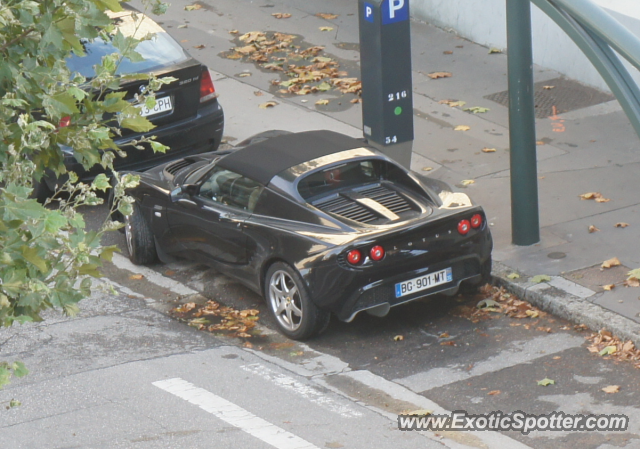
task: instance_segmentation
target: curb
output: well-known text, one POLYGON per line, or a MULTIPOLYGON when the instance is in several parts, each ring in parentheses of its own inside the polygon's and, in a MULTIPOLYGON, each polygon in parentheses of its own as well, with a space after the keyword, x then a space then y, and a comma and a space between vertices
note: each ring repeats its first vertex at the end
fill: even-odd
POLYGON ((494 260, 492 276, 496 285, 502 287, 544 311, 577 324, 583 324, 595 332, 605 328, 623 341, 630 340, 638 347, 640 347, 640 324, 630 319, 588 301, 588 292, 595 293, 574 283, 577 289, 572 289, 571 293, 564 289, 546 282, 537 284, 529 281, 527 275, 522 275, 517 281, 509 279, 507 275, 518 271, 494 260))

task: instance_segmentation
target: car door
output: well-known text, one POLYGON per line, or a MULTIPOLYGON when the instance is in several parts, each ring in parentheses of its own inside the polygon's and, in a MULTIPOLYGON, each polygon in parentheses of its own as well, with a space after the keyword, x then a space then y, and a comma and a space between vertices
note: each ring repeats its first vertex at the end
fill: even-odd
POLYGON ((194 194, 184 194, 171 203, 171 210, 167 215, 168 225, 173 238, 182 245, 192 258, 208 262, 236 265, 247 263, 247 238, 243 231, 244 223, 251 213, 262 188, 260 184, 231 171, 216 166, 204 178, 194 194))

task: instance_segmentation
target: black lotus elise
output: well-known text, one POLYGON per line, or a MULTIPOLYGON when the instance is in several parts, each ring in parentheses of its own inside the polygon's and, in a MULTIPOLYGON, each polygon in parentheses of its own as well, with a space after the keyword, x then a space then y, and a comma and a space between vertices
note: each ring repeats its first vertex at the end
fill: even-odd
POLYGON ((248 139, 233 150, 207 153, 180 159, 143 172, 140 184, 129 192, 135 199, 133 215, 125 217, 125 232, 130 258, 134 263, 145 264, 178 256, 208 264, 264 295, 282 333, 293 339, 309 338, 325 330, 331 314, 348 323, 362 310, 377 316, 385 316, 391 307, 435 293, 455 294, 461 286, 475 287, 490 280, 492 239, 483 209, 473 204, 466 194, 453 191, 446 183, 410 172, 360 140, 330 131, 288 132, 271 130, 248 139))

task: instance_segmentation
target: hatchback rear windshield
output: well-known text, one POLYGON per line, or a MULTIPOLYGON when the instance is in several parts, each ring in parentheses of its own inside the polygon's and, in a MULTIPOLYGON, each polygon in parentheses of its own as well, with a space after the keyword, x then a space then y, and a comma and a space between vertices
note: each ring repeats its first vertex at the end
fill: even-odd
MULTIPOLYGON (((127 58, 122 59, 117 70, 117 74, 138 73, 150 72, 187 60, 189 57, 179 44, 171 37, 156 23, 142 14, 138 14, 138 21, 134 21, 132 15, 128 12, 113 18, 119 30, 126 36, 133 35, 139 39, 150 33, 154 34, 153 38, 140 42, 135 50, 143 56, 143 61, 133 62, 127 58)), ((106 42, 102 39, 97 38, 91 42, 83 41, 86 56, 71 55, 66 61, 69 68, 72 72, 77 72, 87 78, 95 77, 95 72, 93 66, 100 63, 103 56, 119 52, 110 42, 106 42)))
POLYGON ((385 180, 401 184, 406 184, 410 181, 405 173, 396 166, 381 160, 363 160, 334 165, 322 170, 313 172, 301 179, 298 183, 298 191, 304 200, 333 193, 335 191, 381 181, 385 180))

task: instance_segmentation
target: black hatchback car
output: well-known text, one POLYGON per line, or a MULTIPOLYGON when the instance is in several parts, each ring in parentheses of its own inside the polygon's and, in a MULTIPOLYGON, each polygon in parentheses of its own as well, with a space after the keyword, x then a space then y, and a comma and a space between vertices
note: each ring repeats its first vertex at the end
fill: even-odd
POLYGON ((125 217, 125 232, 130 259, 139 265, 178 256, 206 263, 237 279, 264 296, 280 330, 290 338, 305 339, 323 332, 332 313, 344 321, 350 321, 362 310, 377 316, 385 316, 390 308, 435 293, 455 294, 462 285, 477 286, 490 281, 492 238, 483 209, 462 192, 455 192, 445 183, 408 171, 361 140, 328 131, 289 133, 279 131, 256 136, 234 150, 188 157, 141 173, 140 184, 129 192, 135 199, 133 215, 125 217))
MULTIPOLYGON (((173 83, 163 86, 161 90, 156 92, 156 105, 152 111, 143 106, 141 113, 157 127, 146 133, 138 133, 125 129, 114 141, 126 151, 127 157, 116 157, 114 164, 115 170, 141 171, 165 162, 189 155, 217 150, 222 138, 224 125, 224 113, 218 101, 211 75, 207 67, 191 56, 151 18, 124 5, 124 11, 109 15, 124 35, 144 36, 151 32, 155 35, 152 39, 142 41, 135 50, 143 56, 144 60, 136 62, 123 58, 116 73, 152 73, 158 77, 169 76, 177 78, 173 83), (165 153, 154 153, 150 147, 140 150, 126 147, 127 142, 145 135, 155 135, 157 141, 171 148, 165 153)), ((95 75, 93 66, 99 62, 103 56, 119 52, 111 43, 98 38, 91 42, 84 42, 86 55, 81 57, 73 55, 65 61, 70 70, 90 79, 95 75)), ((75 160, 72 149, 63 147, 66 169, 75 172, 83 182, 93 179, 103 169, 98 165, 87 171, 75 160)), ((36 197, 42 198, 50 194, 58 180, 51 174, 37 185, 36 197)), ((121 86, 127 93, 125 99, 129 100, 146 89, 146 81, 134 81, 121 86)), ((60 126, 66 126, 63 121, 60 126)))

